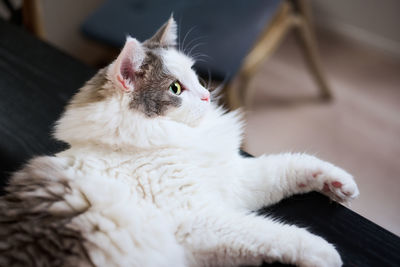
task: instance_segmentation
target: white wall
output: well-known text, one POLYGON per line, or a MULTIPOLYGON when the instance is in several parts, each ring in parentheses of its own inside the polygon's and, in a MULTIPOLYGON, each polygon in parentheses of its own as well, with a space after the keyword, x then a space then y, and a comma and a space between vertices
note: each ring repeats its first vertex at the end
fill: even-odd
POLYGON ((104 0, 86 0, 82 1, 74 0, 41 0, 43 12, 43 19, 46 36, 48 41, 71 55, 91 65, 97 64, 99 60, 106 52, 107 48, 96 43, 86 38, 80 31, 80 27, 83 22, 95 8, 101 4, 104 0))
POLYGON ((400 56, 400 0, 311 0, 315 24, 320 27, 329 29, 349 38, 353 39, 395 55, 400 56))

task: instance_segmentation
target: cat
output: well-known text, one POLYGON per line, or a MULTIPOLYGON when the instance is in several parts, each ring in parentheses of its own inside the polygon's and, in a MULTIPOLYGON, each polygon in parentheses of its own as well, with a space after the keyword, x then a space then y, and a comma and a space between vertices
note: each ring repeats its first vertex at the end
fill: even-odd
POLYGON ((294 194, 318 191, 339 202, 347 202, 358 196, 358 188, 352 176, 338 167, 307 154, 283 154, 246 158, 239 155, 243 125, 240 111, 226 112, 211 100, 210 92, 199 83, 197 75, 192 68, 194 61, 177 48, 177 25, 172 16, 152 37, 142 43, 129 36, 115 61, 101 70, 78 91, 55 126, 54 137, 69 144, 69 148, 54 156, 44 156, 35 158, 13 176, 7 188, 8 193, 0 198, 0 266, 222 266, 259 265, 263 262, 279 262, 305 266, 342 266, 341 258, 332 244, 302 228, 282 223, 270 218, 257 215, 254 211, 294 194))

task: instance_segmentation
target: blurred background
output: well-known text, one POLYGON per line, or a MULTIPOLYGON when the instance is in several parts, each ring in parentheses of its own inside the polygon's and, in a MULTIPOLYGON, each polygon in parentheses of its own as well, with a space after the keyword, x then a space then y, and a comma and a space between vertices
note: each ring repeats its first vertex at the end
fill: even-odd
MULTIPOLYGON (((303 152, 315 155, 342 167, 354 175, 361 191, 360 198, 352 203, 351 209, 400 236, 400 29, 400 0, 313 0, 305 2, 307 6, 306 14, 296 3, 301 1, 288 1, 300 15, 305 15, 312 32, 311 57, 309 51, 299 44, 299 31, 285 30, 283 35, 276 14, 284 14, 279 3, 269 13, 268 23, 275 23, 276 29, 261 30, 253 48, 257 48, 262 36, 268 36, 259 47, 270 47, 269 51, 262 51, 244 86, 236 74, 226 86, 235 89, 240 102, 230 103, 231 107, 244 106, 247 112, 244 149, 254 155, 285 152, 303 152), (251 92, 241 104, 245 90, 251 92), (316 60, 310 67, 310 60, 316 60)), ((102 66, 114 56, 118 48, 110 42, 94 38, 83 27, 107 1, 99 0, 74 1, 68 0, 39 0, 36 13, 39 17, 40 28, 32 29, 38 36, 66 53, 95 68, 102 66)), ((9 20, 13 19, 8 4, 17 9, 22 6, 22 1, 0 1, 0 17, 9 20)), ((239 73, 250 60, 247 56, 241 63, 239 73)), ((301 25, 302 20, 296 17, 292 25, 301 25)), ((182 39, 189 30, 180 33, 182 39)), ((154 32, 148 31, 148 38, 154 32)), ((228 12, 223 9, 217 12, 228 12)), ((275 3, 285 1, 271 1, 275 3)))

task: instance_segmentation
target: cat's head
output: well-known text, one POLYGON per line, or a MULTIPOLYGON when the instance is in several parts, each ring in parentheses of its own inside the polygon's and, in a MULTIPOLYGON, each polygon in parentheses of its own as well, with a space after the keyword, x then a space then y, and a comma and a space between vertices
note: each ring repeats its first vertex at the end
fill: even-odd
POLYGON ((140 112, 150 118, 158 116, 165 116, 177 121, 193 125, 205 114, 210 102, 210 92, 200 84, 197 76, 192 68, 194 61, 176 49, 177 41, 177 26, 172 16, 155 34, 154 36, 142 43, 133 38, 128 37, 124 46, 117 59, 107 68, 106 77, 116 94, 123 95, 129 98, 129 108, 134 112, 140 112))
POLYGON ((176 23, 172 17, 157 31, 153 37, 142 43, 133 38, 128 37, 124 47, 116 60, 108 67, 107 74, 107 78, 118 93, 130 97, 129 108, 142 113, 147 117, 166 116, 177 121, 189 124, 194 124, 205 114, 210 102, 210 93, 200 84, 197 76, 192 68, 194 61, 176 49, 177 41, 177 28, 176 23))
MULTIPOLYGON (((133 38, 128 37, 122 50, 116 59, 107 67, 101 70, 90 80, 80 90, 73 98, 63 116, 57 124, 55 134, 57 138, 71 143, 74 135, 80 131, 86 135, 92 133, 96 139, 94 132, 102 130, 108 132, 101 135, 105 136, 112 131, 122 135, 126 132, 129 125, 133 125, 138 118, 144 123, 149 121, 162 120, 172 121, 192 127, 196 126, 205 115, 210 107, 210 92, 201 85, 195 72, 192 68, 194 60, 184 54, 176 48, 177 42, 177 26, 172 16, 152 37, 142 43, 133 38)), ((75 141, 86 141, 80 137, 75 141)))

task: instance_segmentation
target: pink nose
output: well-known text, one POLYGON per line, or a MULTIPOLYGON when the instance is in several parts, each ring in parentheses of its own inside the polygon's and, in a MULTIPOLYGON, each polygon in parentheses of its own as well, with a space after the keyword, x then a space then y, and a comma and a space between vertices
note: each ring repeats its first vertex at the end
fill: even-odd
POLYGON ((207 103, 210 99, 210 94, 208 91, 207 94, 203 95, 201 99, 203 101, 207 101, 207 103))

